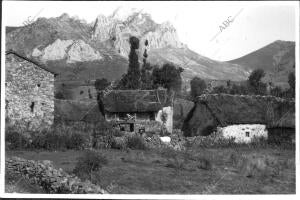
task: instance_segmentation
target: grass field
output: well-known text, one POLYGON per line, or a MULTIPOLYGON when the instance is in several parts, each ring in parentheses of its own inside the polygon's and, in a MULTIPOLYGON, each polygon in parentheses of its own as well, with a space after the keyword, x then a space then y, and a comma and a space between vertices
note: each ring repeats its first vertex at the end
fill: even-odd
MULTIPOLYGON (((92 182, 99 185, 110 193, 125 194, 131 193, 138 194, 288 194, 295 194, 295 150, 266 149, 260 149, 240 148, 236 149, 226 148, 220 149, 198 149, 194 152, 192 157, 177 153, 176 160, 172 154, 165 156, 160 152, 156 151, 126 150, 128 151, 112 150, 98 150, 108 158, 109 163, 92 176, 92 182), (259 157, 263 156, 274 159, 275 163, 276 173, 267 173, 268 170, 261 173, 253 173, 253 176, 246 176, 245 173, 249 167, 246 161, 242 167, 237 164, 242 159, 241 155, 253 157, 259 157), (209 161, 209 166, 203 166, 203 160, 209 161)), ((6 151, 7 156, 16 156, 33 160, 51 160, 56 168, 61 168, 67 172, 72 173, 78 158, 84 153, 81 151, 66 151, 62 152, 6 151)))

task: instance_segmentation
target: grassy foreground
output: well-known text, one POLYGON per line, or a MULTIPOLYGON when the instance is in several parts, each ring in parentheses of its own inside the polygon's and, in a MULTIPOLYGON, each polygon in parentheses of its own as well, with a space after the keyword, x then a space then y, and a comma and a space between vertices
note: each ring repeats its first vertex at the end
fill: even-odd
MULTIPOLYGON (((295 194, 295 150, 270 149, 230 148, 206 149, 201 148, 193 152, 192 158, 184 155, 180 155, 175 159, 172 154, 167 155, 157 151, 128 150, 124 151, 110 149, 98 151, 106 156, 110 162, 99 171, 94 173, 92 177, 92 182, 99 185, 110 193, 123 194, 231 194, 295 194), (248 162, 241 162, 241 155, 256 157, 271 157, 276 164, 271 170, 264 170, 263 173, 256 173, 255 168, 251 168, 248 162)), ((51 160, 56 168, 61 168, 71 174, 75 167, 77 160, 83 153, 82 151, 63 151, 58 152, 34 151, 7 151, 5 156, 16 156, 32 160, 51 160)), ((20 192, 35 192, 34 190, 30 190, 26 189, 19 189, 20 192)), ((6 190, 10 190, 12 186, 8 181, 6 184, 6 190)))

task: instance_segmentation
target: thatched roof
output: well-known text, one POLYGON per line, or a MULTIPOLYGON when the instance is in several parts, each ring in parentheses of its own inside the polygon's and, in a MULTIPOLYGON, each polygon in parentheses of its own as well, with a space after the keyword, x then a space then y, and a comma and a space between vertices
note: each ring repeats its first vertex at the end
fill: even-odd
POLYGON ((214 127, 219 126, 225 126, 237 124, 265 124, 269 128, 275 128, 279 127, 284 128, 295 128, 295 101, 269 96, 234 95, 226 94, 205 94, 198 97, 197 101, 194 107, 190 112, 184 122, 182 129, 187 135, 202 135, 209 131, 214 127))
POLYGON ((168 99, 168 95, 166 90, 161 89, 159 90, 114 90, 105 96, 103 101, 104 105, 105 112, 128 112, 126 113, 135 112, 154 112, 158 111, 163 107, 169 104, 168 99))
POLYGON ((212 94, 208 95, 203 95, 198 98, 198 103, 205 104, 215 117, 218 119, 222 126, 233 124, 265 124, 269 127, 279 126, 280 127, 295 127, 295 100, 290 100, 284 99, 272 96, 260 96, 240 95, 218 94, 212 94))
POLYGON ((55 110, 54 114, 56 122, 57 121, 76 121, 95 122, 103 120, 104 120, 104 118, 100 111, 98 104, 98 102, 94 100, 94 101, 88 100, 90 101, 85 101, 65 100, 60 100, 56 99, 55 102, 55 110))

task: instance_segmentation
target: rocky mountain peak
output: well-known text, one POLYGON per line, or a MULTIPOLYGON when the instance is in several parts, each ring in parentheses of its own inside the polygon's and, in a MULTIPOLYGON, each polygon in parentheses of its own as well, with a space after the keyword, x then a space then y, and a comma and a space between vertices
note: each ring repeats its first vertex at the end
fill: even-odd
POLYGON ((43 62, 66 59, 67 63, 81 62, 97 60, 101 60, 103 58, 102 57, 99 52, 93 49, 90 45, 86 43, 82 40, 65 40, 57 39, 55 42, 49 45, 43 49, 39 49, 39 47, 37 47, 33 50, 32 55, 34 57, 39 57, 43 62))
POLYGON ((70 18, 70 17, 67 13, 63 13, 62 15, 58 17, 58 20, 64 21, 68 21, 70 18))
MULTIPOLYGON (((108 40, 112 43, 114 47, 122 56, 127 57, 130 49, 128 41, 131 35, 137 37, 142 41, 148 40, 149 46, 150 49, 157 48, 163 48, 169 46, 177 48, 181 48, 184 46, 179 40, 176 29, 174 27, 170 22, 167 22, 160 24, 154 22, 149 14, 145 13, 140 10, 134 9, 127 9, 119 8, 113 12, 113 14, 107 17, 103 15, 99 15, 96 20, 94 26, 93 31, 92 38, 98 41, 103 42, 108 40)), ((142 49, 143 51, 143 45, 141 45, 142 49)))

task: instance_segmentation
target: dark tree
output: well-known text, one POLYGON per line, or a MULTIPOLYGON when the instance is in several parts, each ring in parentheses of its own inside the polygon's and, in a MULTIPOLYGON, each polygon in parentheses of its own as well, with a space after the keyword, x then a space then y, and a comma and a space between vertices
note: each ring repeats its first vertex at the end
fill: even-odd
POLYGON ((260 69, 255 69, 250 75, 248 79, 248 81, 249 89, 250 89, 252 93, 262 95, 266 94, 266 84, 262 82, 262 78, 266 75, 265 74, 264 70, 260 69))
POLYGON ((295 80, 295 74, 292 72, 290 72, 288 78, 288 82, 291 90, 292 89, 294 92, 295 90, 295 83, 296 85, 295 80))
POLYGON ((198 77, 194 77, 190 82, 191 92, 190 94, 192 98, 193 99, 197 98, 196 97, 201 95, 207 87, 207 86, 204 80, 198 77))
MULTIPOLYGON (((147 49, 145 48, 143 56, 143 65, 141 69, 141 89, 152 89, 151 70, 152 68, 149 62, 148 64, 147 62, 148 53, 147 55, 147 49)), ((146 40, 145 43, 145 47, 149 46, 148 45, 148 40, 146 40)))
POLYGON ((140 66, 138 58, 138 55, 136 51, 139 47, 139 39, 133 36, 129 39, 130 44, 129 63, 127 74, 124 76, 122 81, 120 82, 124 84, 124 89, 139 89, 140 87, 141 79, 140 66))
POLYGON ((222 85, 218 86, 217 86, 213 88, 212 93, 215 94, 223 94, 221 93, 225 94, 227 93, 227 92, 226 88, 222 85))
POLYGON ((176 68, 173 64, 167 63, 162 66, 162 68, 155 67, 153 70, 152 75, 154 87, 158 88, 157 87, 159 86, 163 87, 169 90, 172 90, 177 92, 181 90, 182 79, 181 78, 181 73, 183 72, 183 68, 179 67, 177 70, 176 68))
POLYGON ((95 83, 95 87, 97 91, 99 91, 103 90, 108 86, 110 85, 110 81, 109 83, 108 80, 104 78, 100 79, 96 79, 95 83))
POLYGON ((291 87, 285 92, 286 94, 284 95, 288 98, 295 98, 295 83, 296 85, 295 78, 295 74, 292 72, 290 72, 288 78, 289 87, 291 87))
POLYGON ((275 87, 272 89, 271 89, 270 93, 272 96, 281 97, 282 97, 283 92, 281 87, 277 86, 275 87))
POLYGON ((237 95, 245 95, 249 94, 249 92, 248 87, 245 86, 241 84, 242 85, 233 84, 229 92, 230 94, 237 95))

